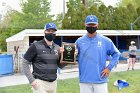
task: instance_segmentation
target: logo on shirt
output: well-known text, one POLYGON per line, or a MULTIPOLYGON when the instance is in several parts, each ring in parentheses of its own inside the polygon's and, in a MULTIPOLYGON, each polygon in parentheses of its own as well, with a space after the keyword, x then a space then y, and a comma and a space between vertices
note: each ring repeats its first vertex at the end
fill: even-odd
POLYGON ((43 51, 44 54, 46 51, 43 51))
POLYGON ((100 41, 98 41, 98 47, 101 47, 102 46, 102 42, 100 41))
POLYGON ((58 50, 54 50, 55 55, 58 55, 58 50))

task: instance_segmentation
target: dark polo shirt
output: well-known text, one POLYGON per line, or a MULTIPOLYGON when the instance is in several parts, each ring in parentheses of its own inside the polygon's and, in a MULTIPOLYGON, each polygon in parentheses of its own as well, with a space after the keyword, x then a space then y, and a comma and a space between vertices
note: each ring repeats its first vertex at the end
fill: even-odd
POLYGON ((30 62, 31 62, 31 63, 33 66, 33 73, 32 73, 34 77, 34 78, 48 81, 52 82, 52 81, 56 80, 57 76, 57 69, 59 65, 60 67, 60 50, 59 52, 60 47, 57 44, 53 43, 52 46, 48 46, 46 42, 44 41, 46 40, 42 40, 37 42, 36 42, 31 45, 27 51, 24 56, 24 60, 25 59, 30 62))

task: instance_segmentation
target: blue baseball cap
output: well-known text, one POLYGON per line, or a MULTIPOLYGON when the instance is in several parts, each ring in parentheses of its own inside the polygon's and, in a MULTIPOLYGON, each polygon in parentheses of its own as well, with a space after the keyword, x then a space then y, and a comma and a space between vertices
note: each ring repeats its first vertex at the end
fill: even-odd
POLYGON ((94 15, 89 15, 87 16, 85 21, 86 25, 91 24, 98 24, 98 18, 94 15))
POLYGON ((44 30, 53 29, 56 31, 57 31, 57 27, 56 27, 55 23, 48 23, 46 24, 45 25, 44 30))

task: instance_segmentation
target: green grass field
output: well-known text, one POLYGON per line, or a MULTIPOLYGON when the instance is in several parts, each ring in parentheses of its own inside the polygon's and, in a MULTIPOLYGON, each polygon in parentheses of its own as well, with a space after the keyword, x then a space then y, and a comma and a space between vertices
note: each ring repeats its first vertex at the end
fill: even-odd
MULTIPOLYGON (((140 83, 140 70, 137 70, 133 71, 121 72, 117 72, 111 73, 111 76, 110 76, 108 85, 109 89, 109 93, 140 93, 140 87, 139 89, 140 83), (125 81, 129 82, 130 86, 126 88, 121 89, 123 90, 118 91, 118 88, 114 86, 113 85, 114 81, 119 79, 127 80, 125 81)), ((78 78, 76 78, 72 79, 60 80, 58 82, 58 86, 57 93, 79 93, 79 83, 78 78)), ((31 88, 32 87, 28 84, 26 85, 21 85, 8 87, 0 88, 0 93, 32 93, 31 88)))

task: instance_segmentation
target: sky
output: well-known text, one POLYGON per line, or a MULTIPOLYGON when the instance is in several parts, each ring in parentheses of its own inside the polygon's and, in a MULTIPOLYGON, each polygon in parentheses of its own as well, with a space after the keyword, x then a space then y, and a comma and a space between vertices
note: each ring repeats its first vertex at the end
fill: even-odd
MULTIPOLYGON (((19 3, 21 3, 19 1, 21 0, 0 0, 0 13, 5 13, 5 9, 6 11, 7 7, 11 7, 13 9, 17 10, 21 10, 19 3), (3 3, 4 1, 5 3, 6 4, 3 3)), ((55 15, 63 12, 63 0, 48 0, 51 1, 51 10, 50 14, 54 14, 55 15)), ((110 5, 114 6, 118 1, 119 0, 100 0, 103 1, 106 6, 110 5)), ((68 0, 65 0, 66 3, 68 0)), ((66 9, 65 10, 66 12, 66 9)))

